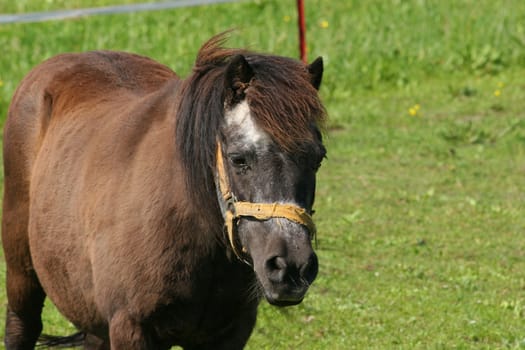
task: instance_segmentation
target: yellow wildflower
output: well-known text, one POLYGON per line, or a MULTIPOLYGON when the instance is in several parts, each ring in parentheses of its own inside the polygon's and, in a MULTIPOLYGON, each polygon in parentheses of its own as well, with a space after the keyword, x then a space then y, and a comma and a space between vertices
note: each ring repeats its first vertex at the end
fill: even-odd
POLYGON ((320 23, 320 27, 325 29, 329 27, 329 24, 327 20, 322 20, 320 23))
POLYGON ((421 107, 419 104, 415 104, 415 105, 409 108, 408 111, 409 115, 414 117, 417 116, 419 111, 421 107))
POLYGON ((498 97, 499 96, 501 95, 501 91, 502 90, 498 89, 494 91, 494 96, 498 97))
POLYGON ((283 18, 284 22, 290 22, 291 18, 289 15, 285 15, 283 18))
POLYGON ((497 86, 501 89, 502 88, 504 87, 504 83, 502 82, 498 82, 497 86))

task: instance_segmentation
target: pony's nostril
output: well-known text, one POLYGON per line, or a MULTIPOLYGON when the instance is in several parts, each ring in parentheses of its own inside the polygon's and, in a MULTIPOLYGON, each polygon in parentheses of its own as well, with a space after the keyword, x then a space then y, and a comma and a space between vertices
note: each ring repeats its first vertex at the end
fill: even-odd
POLYGON ((267 269, 272 270, 278 270, 285 269, 287 265, 285 260, 284 258, 279 256, 276 256, 267 260, 266 265, 267 269))
POLYGON ((265 266, 268 277, 270 281, 275 282, 282 282, 284 278, 286 272, 287 264, 284 258, 279 256, 275 256, 267 260, 265 266))
POLYGON ((307 263, 301 267, 300 272, 301 277, 303 278, 310 283, 314 280, 318 272, 318 259, 315 253, 314 252, 309 258, 307 263))

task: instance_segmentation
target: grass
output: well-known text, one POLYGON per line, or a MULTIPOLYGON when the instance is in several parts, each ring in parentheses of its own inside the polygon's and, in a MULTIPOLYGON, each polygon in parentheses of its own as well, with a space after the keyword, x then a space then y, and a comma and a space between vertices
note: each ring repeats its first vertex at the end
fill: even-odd
MULTIPOLYGON (((277 309, 263 303, 248 349, 525 349, 525 214, 525 23, 525 2, 518 0, 500 2, 484 0, 334 1, 311 0, 306 3, 310 57, 324 56, 326 69, 321 93, 330 116, 326 132, 328 159, 320 170, 316 214, 319 231, 320 274, 303 304, 295 308, 277 309)), ((132 51, 148 55, 172 67, 183 76, 189 72, 199 45, 213 34, 232 27, 240 28, 229 44, 290 56, 297 56, 295 1, 252 1, 168 11, 93 17, 68 21, 0 26, 0 110, 4 116, 9 100, 20 79, 38 62, 60 52, 106 48, 132 51)), ((18 12, 65 8, 66 1, 27 1, 10 2, 0 1, 0 12, 18 12)), ((47 333, 66 334, 72 329, 48 303, 44 317, 47 333)), ((67 2, 67 7, 91 7, 132 1, 78 1, 67 2)), ((4 314, 5 292, 0 288, 0 314, 4 314)))

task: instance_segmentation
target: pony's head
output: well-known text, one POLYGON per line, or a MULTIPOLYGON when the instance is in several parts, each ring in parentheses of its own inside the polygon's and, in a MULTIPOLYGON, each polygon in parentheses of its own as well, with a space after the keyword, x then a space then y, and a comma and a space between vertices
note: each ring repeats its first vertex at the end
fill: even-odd
POLYGON ((292 305, 300 302, 318 273, 318 261, 311 244, 315 229, 311 217, 315 193, 316 173, 325 154, 318 125, 323 113, 317 94, 322 74, 322 59, 318 60, 306 67, 299 62, 279 57, 257 56, 239 54, 231 58, 225 73, 225 115, 220 127, 217 173, 220 205, 227 224, 229 238, 232 248, 239 257, 252 263, 265 296, 270 303, 278 305, 292 305))
MULTIPOLYGON (((214 134, 207 134, 208 151, 200 161, 209 166, 213 158, 213 180, 218 197, 218 205, 225 221, 230 248, 236 256, 252 265, 263 294, 271 304, 283 306, 300 303, 318 271, 318 261, 312 247, 312 240, 315 233, 315 227, 311 218, 316 182, 316 173, 326 152, 321 140, 320 125, 326 115, 317 93, 322 78, 323 64, 320 58, 309 65, 287 58, 217 48, 213 42, 202 48, 194 74, 213 76, 214 86, 210 93, 200 92, 206 95, 216 93, 217 97, 206 101, 219 100, 207 111, 220 109, 220 116, 214 117, 208 112, 208 127, 216 130, 214 134)), ((193 123, 193 130, 199 129, 193 123)))

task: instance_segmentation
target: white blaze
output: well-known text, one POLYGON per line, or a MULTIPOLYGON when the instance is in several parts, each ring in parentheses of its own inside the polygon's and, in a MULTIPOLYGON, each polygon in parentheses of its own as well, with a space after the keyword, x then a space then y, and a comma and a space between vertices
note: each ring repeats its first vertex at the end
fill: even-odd
POLYGON ((247 102, 243 101, 225 114, 226 123, 229 128, 235 128, 239 134, 241 134, 246 143, 251 143, 259 146, 262 143, 267 144, 271 141, 269 135, 263 130, 256 125, 251 115, 251 111, 247 102))

